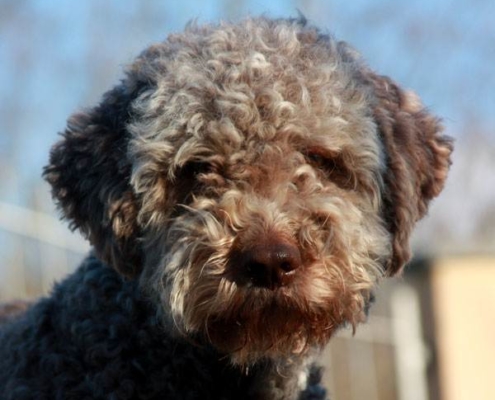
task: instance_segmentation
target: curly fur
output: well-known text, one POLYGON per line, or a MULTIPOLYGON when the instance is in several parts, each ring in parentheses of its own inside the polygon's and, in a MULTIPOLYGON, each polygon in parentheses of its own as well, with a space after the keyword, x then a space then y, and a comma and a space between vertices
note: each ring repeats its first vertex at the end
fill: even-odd
POLYGON ((2 332, 0 393, 16 398, 72 398, 200 398, 312 399, 325 398, 311 360, 340 326, 363 322, 374 286, 382 276, 398 274, 410 257, 409 237, 415 223, 425 215, 429 201, 440 193, 450 164, 451 140, 442 134, 438 119, 431 115, 412 92, 404 91, 388 78, 373 73, 347 44, 338 42, 302 21, 252 18, 236 24, 194 25, 145 51, 131 64, 123 81, 105 95, 99 106, 72 116, 61 141, 53 148, 45 176, 65 217, 92 242, 97 258, 89 257, 76 274, 57 287, 51 297, 37 304, 2 332), (262 285, 245 269, 254 253, 271 258, 281 247, 290 257, 291 274, 284 272, 284 281, 262 285))

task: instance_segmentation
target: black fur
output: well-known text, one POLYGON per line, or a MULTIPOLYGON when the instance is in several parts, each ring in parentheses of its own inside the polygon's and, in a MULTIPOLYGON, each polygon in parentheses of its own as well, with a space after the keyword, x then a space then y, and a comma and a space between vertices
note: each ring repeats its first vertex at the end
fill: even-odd
MULTIPOLYGON (((25 313, 3 327, 0 333, 0 400, 54 400, 109 399, 113 400, 136 399, 213 399, 217 400, 280 399, 287 394, 287 385, 295 385, 296 375, 292 380, 280 377, 275 367, 267 363, 258 365, 246 371, 231 366, 226 358, 207 346, 201 346, 170 335, 157 316, 152 304, 142 297, 136 281, 129 281, 91 255, 76 272, 56 287, 50 297, 41 300, 25 313)), ((323 400, 326 392, 320 385, 320 372, 315 368, 310 374, 308 388, 300 394, 300 400, 323 400)))

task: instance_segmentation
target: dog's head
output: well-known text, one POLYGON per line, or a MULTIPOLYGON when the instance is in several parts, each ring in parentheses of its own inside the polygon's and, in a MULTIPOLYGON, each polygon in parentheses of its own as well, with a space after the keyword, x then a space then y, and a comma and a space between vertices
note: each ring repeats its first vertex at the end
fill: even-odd
POLYGON ((399 88, 394 82, 371 71, 347 45, 333 40, 299 20, 248 19, 236 25, 193 26, 142 53, 128 70, 123 82, 105 95, 99 106, 71 117, 62 140, 53 149, 45 175, 66 218, 89 238, 100 258, 127 277, 140 279, 144 289, 152 293, 166 318, 174 321, 178 331, 208 341, 241 365, 263 358, 302 353, 311 347, 324 345, 338 326, 361 322, 372 288, 380 276, 397 274, 410 257, 408 241, 414 224, 425 215, 429 201, 441 191, 449 166, 452 147, 437 119, 428 113, 415 95, 399 88))

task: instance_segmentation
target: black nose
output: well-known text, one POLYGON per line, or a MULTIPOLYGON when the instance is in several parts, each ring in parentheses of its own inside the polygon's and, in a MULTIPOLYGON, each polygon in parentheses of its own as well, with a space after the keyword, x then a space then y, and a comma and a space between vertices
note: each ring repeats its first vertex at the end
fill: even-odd
POLYGON ((259 244, 243 252, 240 259, 242 272, 250 283, 255 286, 268 288, 273 290, 279 287, 288 285, 293 281, 296 271, 300 267, 301 261, 301 256, 297 247, 289 244, 277 242, 275 243, 259 244))

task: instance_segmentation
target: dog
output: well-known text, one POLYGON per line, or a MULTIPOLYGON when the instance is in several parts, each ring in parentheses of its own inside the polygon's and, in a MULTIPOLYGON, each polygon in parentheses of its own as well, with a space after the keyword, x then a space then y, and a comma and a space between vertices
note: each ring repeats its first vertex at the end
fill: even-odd
POLYGON ((326 399, 315 358, 339 328, 364 322, 374 288, 382 277, 399 274, 410 257, 409 237, 416 222, 426 214, 429 202, 440 193, 449 170, 452 140, 444 134, 440 121, 427 110, 416 95, 370 69, 355 50, 307 23, 304 19, 252 18, 233 24, 189 25, 183 33, 172 34, 163 42, 147 48, 127 69, 123 81, 105 94, 100 104, 71 116, 61 140, 53 147, 44 176, 64 217, 92 243, 93 250, 76 272, 55 287, 51 295, 7 320, 0 333, 0 398, 5 399, 326 399))

